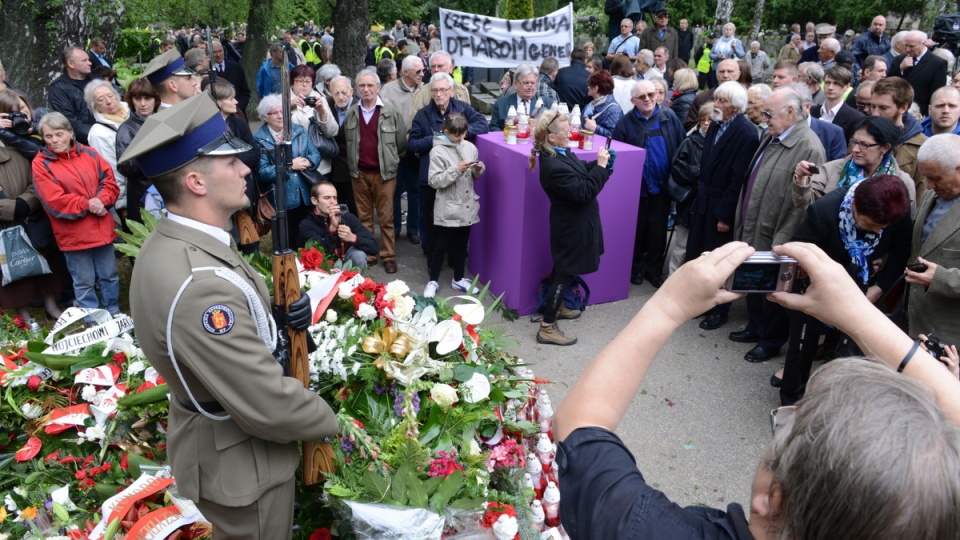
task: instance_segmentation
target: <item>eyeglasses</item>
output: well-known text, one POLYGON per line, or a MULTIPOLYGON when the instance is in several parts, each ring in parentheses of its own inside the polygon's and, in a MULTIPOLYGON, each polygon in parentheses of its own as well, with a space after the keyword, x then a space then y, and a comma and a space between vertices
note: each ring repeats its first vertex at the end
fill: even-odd
POLYGON ((282 111, 273 111, 267 113, 267 116, 274 116, 272 117, 280 116, 282 113, 282 111))
POLYGON ((312 79, 302 78, 298 78, 293 81, 295 85, 296 84, 308 84, 312 85, 313 84, 313 80, 312 79))
POLYGON ((881 145, 881 143, 868 143, 851 138, 849 141, 849 145, 854 148, 867 149, 881 145))
POLYGON ((775 113, 785 109, 790 106, 785 106, 780 108, 773 112, 766 110, 762 111, 762 116, 768 119, 772 119, 772 118, 775 113))
POLYGON ((430 92, 432 93, 430 94, 442 94, 447 92, 451 90, 451 88, 431 88, 430 92))
POLYGON ((411 70, 407 70, 416 74, 420 74, 424 73, 425 70, 423 69, 414 70, 410 69, 411 70))
POLYGON ((656 98, 657 94, 656 92, 641 94, 632 97, 631 99, 638 100, 638 101, 653 100, 656 98))
POLYGON ((557 119, 565 116, 565 115, 558 113, 554 115, 554 116, 548 123, 545 129, 549 132, 550 127, 557 119))
POLYGON ((770 411, 770 417, 771 429, 774 435, 778 426, 785 424, 793 417, 796 411, 797 406, 781 406, 770 411))

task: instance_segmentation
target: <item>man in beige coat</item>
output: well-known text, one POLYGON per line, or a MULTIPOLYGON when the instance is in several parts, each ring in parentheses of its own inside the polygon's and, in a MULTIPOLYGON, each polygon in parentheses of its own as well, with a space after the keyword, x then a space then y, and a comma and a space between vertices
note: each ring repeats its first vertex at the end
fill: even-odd
MULTIPOLYGON (((761 141, 760 146, 751 163, 736 215, 735 238, 744 241, 759 251, 767 251, 790 240, 804 216, 804 210, 796 207, 791 197, 794 171, 797 163, 805 161, 821 164, 825 161, 824 148, 816 134, 808 127, 801 98, 792 88, 784 87, 776 90, 766 99, 763 114, 768 123, 768 131, 761 141)), ((748 362, 762 362, 779 355, 780 349, 787 340, 788 326, 784 308, 767 300, 763 294, 748 294, 747 299, 749 322, 744 330, 730 333, 730 340, 757 345, 744 356, 748 362)))
MULTIPOLYGON (((213 524, 215 538, 274 539, 291 538, 296 468, 299 462, 298 440, 329 442, 339 429, 333 411, 319 396, 285 373, 272 355, 278 333, 270 312, 271 300, 263 280, 235 250, 226 231, 232 214, 246 205, 244 176, 250 172, 236 156, 250 146, 230 136, 218 109, 207 93, 150 116, 120 160, 136 159, 145 174, 153 180, 169 212, 142 246, 130 285, 130 301, 141 347, 149 360, 170 386, 168 453, 180 494, 194 501, 207 520, 213 524)), ((310 306, 299 301, 291 305, 290 326, 296 328, 309 324, 310 306)))
POLYGON ((960 207, 955 204, 960 198, 960 136, 952 134, 934 135, 922 144, 918 154, 919 169, 926 179, 928 189, 921 201, 913 232, 911 261, 920 261, 928 267, 922 272, 907 271, 906 281, 911 284, 909 303, 909 328, 911 336, 934 333, 946 344, 960 344, 960 207))

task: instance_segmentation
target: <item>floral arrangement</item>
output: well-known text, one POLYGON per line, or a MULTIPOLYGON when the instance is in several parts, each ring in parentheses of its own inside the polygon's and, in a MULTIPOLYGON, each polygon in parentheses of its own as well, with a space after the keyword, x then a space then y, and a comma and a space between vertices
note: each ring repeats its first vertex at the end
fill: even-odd
MULTIPOLYGON (((0 319, 0 393, 4 402, 0 409, 0 429, 7 435, 0 440, 0 493, 4 493, 4 502, 0 510, 0 530, 17 538, 40 538, 63 535, 73 538, 87 538, 101 520, 99 516, 103 502, 135 481, 146 468, 158 469, 165 460, 164 424, 167 410, 166 385, 136 347, 131 334, 122 334, 101 342, 74 349, 68 354, 46 354, 54 336, 31 333, 22 318, 1 314, 0 319)), ((129 530, 146 513, 164 506, 160 497, 138 500, 114 526, 119 530, 129 530)), ((69 320, 79 321, 90 312, 71 307, 53 329, 58 332, 76 328, 69 320)), ((199 537, 206 533, 196 532, 185 537, 199 537)))

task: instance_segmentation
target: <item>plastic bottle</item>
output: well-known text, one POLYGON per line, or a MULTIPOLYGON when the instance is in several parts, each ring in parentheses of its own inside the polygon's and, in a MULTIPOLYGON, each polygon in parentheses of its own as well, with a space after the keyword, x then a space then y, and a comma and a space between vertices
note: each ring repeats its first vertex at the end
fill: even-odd
POLYGON ((536 446, 537 456, 545 473, 550 471, 554 460, 554 456, 553 452, 554 448, 550 438, 546 433, 541 433, 536 446))
POLYGON ((515 106, 511 105, 508 110, 507 116, 504 123, 504 127, 505 131, 508 126, 515 126, 517 117, 517 111, 515 106))
POLYGON ((531 476, 531 480, 536 494, 536 498, 541 499, 544 495, 545 484, 542 472, 542 466, 536 454, 530 453, 527 458, 526 472, 531 476))
POLYGON ((541 501, 535 499, 530 506, 531 511, 530 516, 531 524, 535 527, 538 532, 542 532, 544 530, 545 514, 541 501))
POLYGON ((522 103, 518 112, 518 131, 517 133, 518 143, 523 144, 528 143, 530 139, 530 127, 528 113, 525 106, 522 103))
POLYGON ((559 489, 554 482, 549 482, 544 492, 542 500, 545 517, 545 525, 548 527, 556 527, 560 525, 559 511, 560 495, 559 489))
POLYGON ((581 120, 579 115, 574 113, 571 117, 570 126, 570 133, 568 141, 568 148, 579 148, 581 120))

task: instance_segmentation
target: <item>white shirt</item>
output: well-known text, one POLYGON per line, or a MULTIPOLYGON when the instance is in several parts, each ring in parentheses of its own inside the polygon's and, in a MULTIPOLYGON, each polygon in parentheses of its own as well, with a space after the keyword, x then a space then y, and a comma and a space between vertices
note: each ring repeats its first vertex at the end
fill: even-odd
POLYGON ((841 100, 837 105, 830 109, 826 109, 826 102, 822 107, 820 120, 832 123, 836 116, 839 110, 842 106, 844 102, 841 100))
POLYGON ((228 246, 231 244, 231 238, 228 232, 220 228, 178 215, 168 211, 167 218, 173 221, 213 236, 217 240, 228 246))
POLYGON ((369 109, 364 108, 362 100, 359 103, 359 108, 362 114, 365 124, 370 122, 375 111, 378 106, 383 106, 384 104, 378 95, 376 102, 372 108, 368 110, 369 109))

